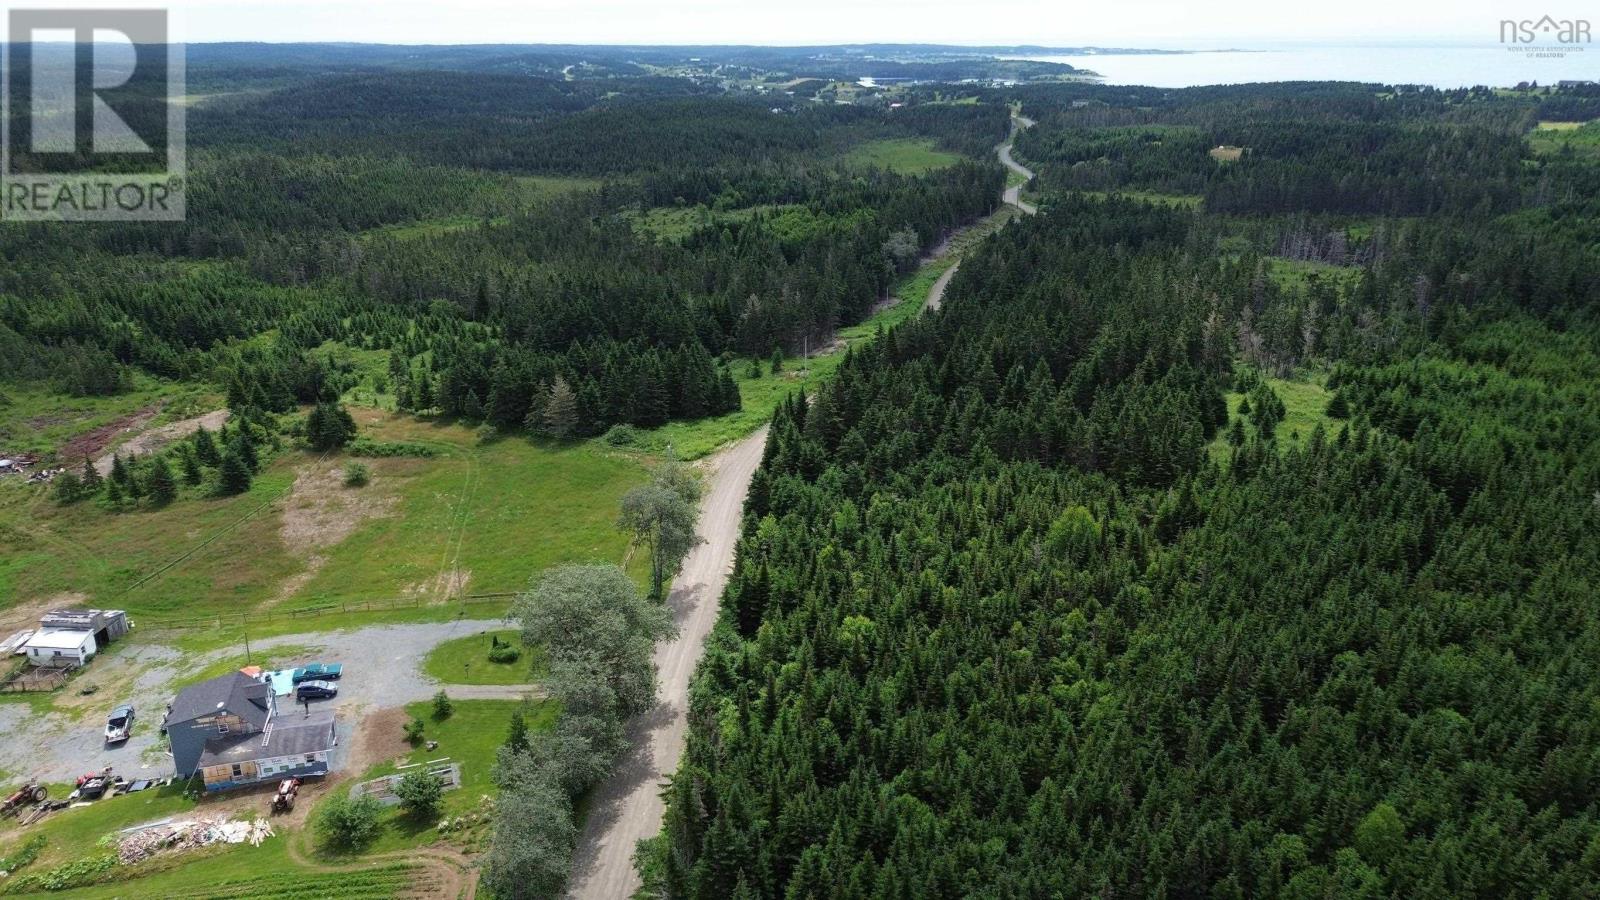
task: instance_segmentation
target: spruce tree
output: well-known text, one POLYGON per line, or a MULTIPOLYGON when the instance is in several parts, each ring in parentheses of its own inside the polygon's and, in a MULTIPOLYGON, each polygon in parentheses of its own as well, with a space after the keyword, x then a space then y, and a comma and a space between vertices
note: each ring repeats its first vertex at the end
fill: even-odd
POLYGON ((97 469, 89 458, 85 457, 80 480, 84 496, 91 496, 98 493, 103 485, 103 479, 97 469))
POLYGON ((231 447, 229 452, 225 453, 220 466, 217 493, 223 496, 230 496, 240 494, 249 490, 252 478, 251 469, 247 461, 231 447))
POLYGON ((172 472, 163 456, 156 456, 151 462, 146 479, 146 492, 155 506, 163 506, 175 499, 177 494, 177 484, 172 472))
POLYGON ((555 437, 564 439, 572 434, 578 422, 577 398, 565 379, 558 376, 549 390, 544 407, 544 425, 546 432, 555 437))
POLYGON ((220 462, 220 454, 214 436, 202 425, 193 435, 193 444, 198 461, 205 466, 217 466, 220 462))

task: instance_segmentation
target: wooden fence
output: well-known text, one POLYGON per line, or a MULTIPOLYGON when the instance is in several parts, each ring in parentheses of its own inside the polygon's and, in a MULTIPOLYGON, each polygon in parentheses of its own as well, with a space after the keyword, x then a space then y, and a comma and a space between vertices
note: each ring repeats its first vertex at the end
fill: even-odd
POLYGON ((71 677, 73 667, 44 667, 24 666, 12 672, 0 685, 0 693, 37 692, 53 691, 66 683, 71 677))

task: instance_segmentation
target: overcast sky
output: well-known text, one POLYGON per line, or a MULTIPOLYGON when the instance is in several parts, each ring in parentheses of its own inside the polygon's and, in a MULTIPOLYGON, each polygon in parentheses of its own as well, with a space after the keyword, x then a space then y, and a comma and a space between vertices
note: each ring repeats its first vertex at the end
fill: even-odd
POLYGON ((1495 43, 1501 19, 1594 16, 1595 4, 1539 0, 1345 0, 1289 3, 1282 0, 1128 0, 1085 2, 1058 0, 319 0, 142 0, 115 0, 62 4, 54 0, 34 0, 25 6, 166 6, 175 12, 181 40, 348 41, 391 43, 723 43, 786 44, 872 42, 911 42, 1076 45, 1143 47, 1242 46, 1289 40, 1461 41, 1495 43))

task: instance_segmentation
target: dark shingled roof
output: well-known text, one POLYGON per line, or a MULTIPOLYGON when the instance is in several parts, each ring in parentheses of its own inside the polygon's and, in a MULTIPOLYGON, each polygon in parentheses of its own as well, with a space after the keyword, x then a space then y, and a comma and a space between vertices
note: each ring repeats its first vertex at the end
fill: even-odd
POLYGON ((221 764, 228 764, 326 751, 334 745, 334 716, 331 710, 319 710, 307 716, 291 714, 275 718, 267 731, 255 734, 222 736, 208 741, 198 763, 200 768, 221 764))
POLYGON ((173 725, 211 714, 223 709, 251 723, 258 729, 265 725, 270 703, 271 687, 237 671, 184 688, 176 698, 165 720, 169 728, 173 725))

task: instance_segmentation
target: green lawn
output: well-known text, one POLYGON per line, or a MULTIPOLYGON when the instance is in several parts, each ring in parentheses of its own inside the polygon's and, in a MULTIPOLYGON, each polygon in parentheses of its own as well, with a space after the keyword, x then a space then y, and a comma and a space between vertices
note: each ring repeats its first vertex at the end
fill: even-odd
MULTIPOLYGON (((483 796, 492 796, 496 790, 492 777, 494 761, 509 732, 511 714, 521 708, 531 733, 552 730, 558 715, 557 705, 549 701, 525 703, 520 701, 476 700, 455 702, 451 716, 441 720, 433 717, 431 702, 413 703, 406 708, 409 715, 420 716, 427 724, 426 739, 439 742, 436 750, 418 749, 401 758, 381 763, 358 776, 360 781, 395 773, 400 765, 447 758, 461 764, 462 787, 444 793, 443 817, 454 817, 481 809, 483 796)), ((432 844, 441 838, 432 821, 417 821, 396 807, 384 812, 382 833, 361 854, 379 853, 432 844)))
POLYGON ((449 640, 436 646, 424 660, 423 672, 443 683, 480 685, 521 684, 532 682, 544 673, 544 653, 522 646, 520 630, 514 629, 500 629, 449 640), (492 636, 516 648, 522 653, 516 661, 508 663, 492 662, 489 657, 492 636))
MULTIPOLYGON (((97 851, 98 842, 105 835, 120 829, 194 810, 198 804, 184 796, 180 785, 170 785, 162 788, 100 800, 83 808, 70 808, 53 813, 40 823, 26 827, 19 826, 15 819, 0 819, 0 856, 9 856, 34 835, 44 835, 46 843, 38 858, 22 872, 37 873, 97 851)), ((52 786, 51 797, 62 798, 71 788, 52 786)))
MULTIPOLYGON (((350 872, 318 872, 299 867, 288 851, 292 833, 281 831, 260 846, 224 845, 197 851, 154 858, 132 867, 114 867, 104 883, 43 895, 52 897, 109 900, 133 897, 246 898, 253 900, 306 900, 310 898, 344 898, 348 900, 381 900, 427 888, 427 871, 406 860, 384 860, 350 872)), ((45 869, 31 867, 24 871, 39 872, 45 869)))
POLYGON ((844 162, 852 167, 886 169, 897 173, 914 175, 954 165, 963 158, 958 154, 937 149, 933 140, 902 138, 870 141, 852 147, 844 156, 844 162))

